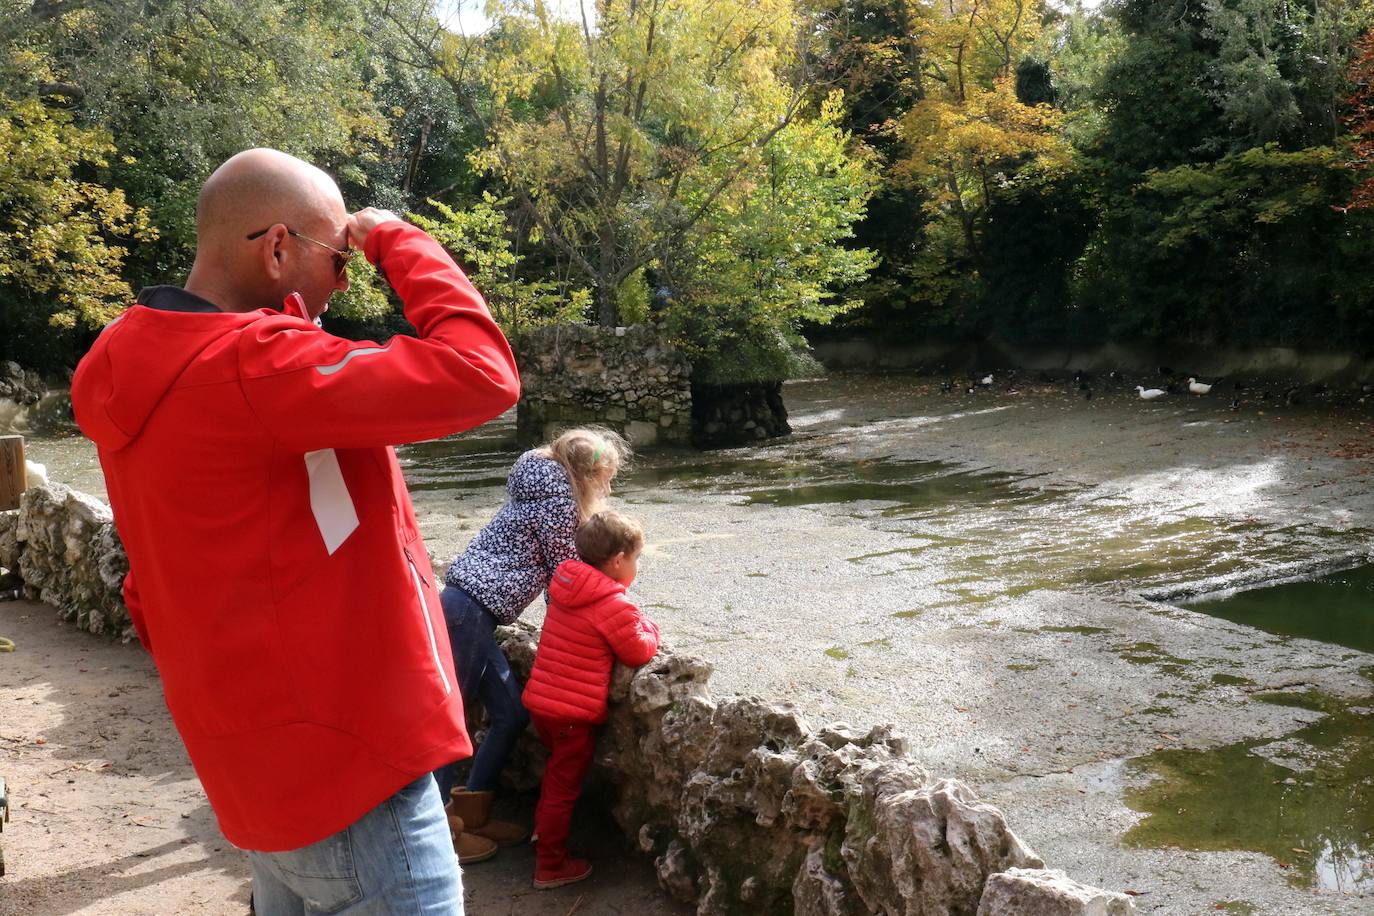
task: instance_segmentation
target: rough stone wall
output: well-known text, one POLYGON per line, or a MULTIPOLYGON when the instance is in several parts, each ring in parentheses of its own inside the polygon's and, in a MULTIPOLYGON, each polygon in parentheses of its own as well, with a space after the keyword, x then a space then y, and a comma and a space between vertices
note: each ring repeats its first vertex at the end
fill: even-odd
POLYGON ((17 362, 0 360, 0 399, 8 399, 20 405, 37 404, 46 388, 38 371, 23 369, 17 362))
POLYGON ((45 386, 41 377, 36 371, 24 369, 14 361, 0 361, 0 433, 27 428, 26 419, 28 414, 40 400, 45 390, 45 386))
POLYGON ((59 484, 31 488, 22 493, 20 509, 0 513, 0 566, 19 574, 25 596, 57 607, 65 619, 74 620, 79 629, 122 637, 132 635, 132 624, 122 600, 121 585, 128 568, 127 558, 114 528, 111 511, 102 501, 59 484))
MULTIPOLYGON (((790 707, 751 697, 714 697, 709 688, 710 664, 664 649, 641 669, 616 668, 610 695, 610 717, 598 743, 597 773, 613 792, 615 816, 628 837, 653 859, 662 887, 706 916, 789 914, 796 916, 1062 916, 1123 916, 1135 911, 1130 897, 1077 884, 1045 865, 1009 828, 1000 812, 956 780, 934 779, 910 759, 907 741, 884 726, 862 732, 839 724, 815 730, 790 707)), ((128 563, 103 502, 54 483, 25 491, 20 509, 0 514, 0 566, 20 572, 27 595, 53 605, 90 632, 128 635, 131 626, 119 590, 128 563)), ((537 646, 537 631, 526 623, 498 629, 498 637, 517 674, 527 678, 537 646)), ((536 787, 546 754, 530 731, 518 746, 507 775, 520 788, 536 787)))
POLYGON ((699 383, 693 386, 693 444, 700 448, 730 447, 751 444, 763 439, 789 435, 791 431, 782 397, 782 381, 721 385, 699 383))
POLYGON ((517 439, 526 445, 549 440, 563 429, 589 423, 607 425, 626 435, 635 446, 689 444, 691 433, 691 366, 682 355, 664 343, 657 329, 649 324, 616 329, 566 324, 539 329, 514 341, 523 390, 517 411, 517 439))
MULTIPOLYGON (((1130 897, 1075 884, 1058 873, 1041 873, 1044 863, 1010 830, 999 810, 982 802, 960 781, 934 779, 910 759, 907 741, 884 726, 861 732, 840 724, 814 731, 792 708, 751 697, 714 698, 707 685, 712 668, 702 660, 664 650, 646 666, 632 670, 617 666, 612 686, 610 716, 597 747, 596 773, 614 788, 616 818, 622 828, 653 860, 663 887, 703 915, 792 914, 799 916, 1005 916, 1009 914, 1133 913, 1130 897)), ((498 630, 498 637, 519 676, 527 675, 537 644, 534 628, 521 624, 498 630)), ((508 775, 518 787, 535 785, 544 754, 529 734, 517 751, 508 775)))

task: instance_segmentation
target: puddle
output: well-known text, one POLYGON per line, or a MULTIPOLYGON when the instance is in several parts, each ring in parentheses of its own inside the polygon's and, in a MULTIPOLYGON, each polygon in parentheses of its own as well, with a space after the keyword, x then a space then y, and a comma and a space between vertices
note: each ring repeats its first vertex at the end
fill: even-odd
POLYGON ((1294 885, 1344 892, 1374 892, 1374 708, 1348 705, 1331 697, 1311 693, 1268 695, 1261 700, 1323 711, 1324 717, 1278 740, 1261 738, 1204 751, 1165 749, 1127 762, 1127 772, 1135 777, 1152 776, 1151 784, 1125 789, 1126 804, 1148 815, 1126 834, 1123 841, 1131 846, 1216 851, 1256 851, 1274 858, 1294 885))
POLYGON ((1182 604, 1184 608, 1257 628, 1277 635, 1299 637, 1331 643, 1366 652, 1374 652, 1374 564, 1327 575, 1307 581, 1290 582, 1182 604))

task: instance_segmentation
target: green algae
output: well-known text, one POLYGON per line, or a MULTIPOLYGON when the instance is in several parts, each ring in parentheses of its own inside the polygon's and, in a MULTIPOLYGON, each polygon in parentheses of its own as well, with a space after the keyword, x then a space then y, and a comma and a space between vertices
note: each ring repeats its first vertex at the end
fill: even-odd
POLYGON ((1220 673, 1211 676, 1212 682, 1219 685, 1228 686, 1254 686, 1255 682, 1251 679, 1240 676, 1220 673))
POLYGON ((1039 627, 1042 632, 1059 633, 1085 635, 1096 635, 1111 632, 1109 628, 1081 625, 1055 625, 1039 627))
POLYGON ((1127 805, 1148 815, 1126 834, 1123 841, 1130 846, 1215 851, 1252 851, 1266 854, 1286 869, 1289 880, 1296 885, 1350 892, 1374 892, 1374 711, 1314 691, 1262 695, 1262 701, 1325 712, 1321 718, 1285 736, 1280 742, 1255 739, 1206 750, 1166 749, 1127 761, 1127 772, 1134 777, 1153 777, 1149 784, 1124 791, 1127 805), (1256 751, 1277 743, 1282 755, 1271 760, 1256 751))
POLYGON ((892 613, 890 616, 900 619, 912 619, 920 617, 925 613, 924 609, 912 609, 892 613))
POLYGON ((1039 669, 1042 665, 1027 663, 1013 663, 1006 665, 1006 668, 1013 671, 1022 672, 1031 671, 1039 669))
POLYGON ((845 660, 850 658, 850 653, 845 649, 838 647, 832 647, 824 650, 824 654, 832 659, 841 660, 845 660))
POLYGON ((1112 646, 1111 650, 1128 663, 1136 665, 1156 665, 1160 672, 1179 677, 1184 676, 1193 663, 1189 660, 1175 656, 1165 651, 1156 644, 1149 642, 1138 642, 1129 644, 1119 644, 1112 646))

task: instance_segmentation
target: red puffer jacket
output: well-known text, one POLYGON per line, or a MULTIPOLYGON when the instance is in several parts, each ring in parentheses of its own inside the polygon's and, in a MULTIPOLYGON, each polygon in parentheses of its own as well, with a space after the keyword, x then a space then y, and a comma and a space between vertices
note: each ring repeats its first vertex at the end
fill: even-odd
POLYGON ((644 665, 656 655, 660 629, 627 599, 625 587, 581 560, 567 560, 558 567, 549 586, 549 604, 531 676, 523 694, 523 703, 532 715, 554 721, 597 723, 605 721, 612 666, 615 659, 628 666, 644 665))
POLYGON ((443 436, 495 417, 516 401, 520 385, 509 346, 480 296, 440 246, 414 225, 388 221, 369 232, 364 253, 389 276, 419 337, 396 336, 385 346, 341 339, 272 309, 230 314, 184 291, 163 287, 106 328, 78 368, 72 390, 77 421, 98 447, 116 525, 131 563, 125 598, 141 639, 158 665, 169 710, 223 830, 235 846, 267 852, 299 848, 340 831, 418 776, 471 753, 440 602, 393 444, 443 436))

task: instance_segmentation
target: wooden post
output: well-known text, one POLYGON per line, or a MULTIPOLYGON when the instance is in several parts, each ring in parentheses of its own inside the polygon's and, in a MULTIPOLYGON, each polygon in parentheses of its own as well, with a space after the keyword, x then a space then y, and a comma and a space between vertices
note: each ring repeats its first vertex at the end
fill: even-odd
POLYGON ((20 506, 20 497, 26 488, 27 476, 23 437, 18 435, 0 436, 0 511, 16 509, 20 506))

